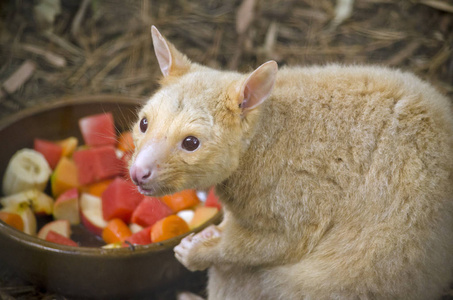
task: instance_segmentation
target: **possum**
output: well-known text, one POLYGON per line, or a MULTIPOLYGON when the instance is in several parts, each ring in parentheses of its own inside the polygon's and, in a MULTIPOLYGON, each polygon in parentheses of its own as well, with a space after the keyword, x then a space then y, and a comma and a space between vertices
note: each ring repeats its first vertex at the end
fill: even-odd
POLYGON ((174 249, 176 258, 191 271, 208 269, 207 297, 211 299, 438 299, 453 280, 453 113, 450 101, 429 84, 410 73, 378 66, 346 66, 335 64, 323 66, 278 68, 276 61, 267 62, 248 74, 214 69, 192 62, 152 27, 153 45, 162 74, 160 87, 141 109, 133 129, 135 148, 130 167, 131 178, 143 194, 159 196, 190 188, 205 189, 214 185, 224 209, 224 220, 217 226, 211 226, 199 233, 186 236, 174 249))

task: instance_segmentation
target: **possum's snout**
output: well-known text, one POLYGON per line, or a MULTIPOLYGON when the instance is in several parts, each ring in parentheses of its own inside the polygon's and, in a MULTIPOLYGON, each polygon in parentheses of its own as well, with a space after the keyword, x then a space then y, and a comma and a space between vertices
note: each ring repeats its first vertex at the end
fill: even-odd
POLYGON ((160 143, 150 143, 141 149, 130 168, 130 176, 134 184, 138 186, 140 192, 147 195, 151 195, 155 194, 156 190, 156 182, 158 167, 163 155, 165 155, 161 147, 160 143))

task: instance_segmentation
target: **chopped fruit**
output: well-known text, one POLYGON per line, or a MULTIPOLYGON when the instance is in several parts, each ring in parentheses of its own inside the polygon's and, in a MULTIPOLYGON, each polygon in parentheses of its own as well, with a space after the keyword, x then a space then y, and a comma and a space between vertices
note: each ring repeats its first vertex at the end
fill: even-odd
POLYGON ((79 185, 78 175, 78 171, 77 167, 74 162, 74 161, 66 157, 62 157, 59 162, 54 172, 51 177, 51 187, 53 196, 57 197, 61 194, 67 190, 78 187, 79 185))
POLYGON ((13 227, 20 231, 23 231, 24 227, 24 223, 20 215, 16 213, 8 212, 4 211, 0 211, 0 220, 13 227))
POLYGON ((76 247, 80 246, 76 243, 76 242, 62 235, 51 230, 52 231, 49 231, 45 239, 46 240, 55 243, 59 244, 64 245, 76 247))
POLYGON ((132 214, 141 201, 143 200, 144 196, 138 192, 138 191, 135 187, 131 182, 121 178, 117 176, 113 181, 102 194, 103 210, 103 216, 105 220, 110 220, 116 218, 121 218, 124 222, 129 223, 131 218, 132 214))
POLYGON ((92 115, 79 119, 79 126, 84 140, 86 145, 91 146, 112 145, 116 145, 116 134, 114 124, 113 115, 110 113, 102 113, 100 114, 92 115))
POLYGON ((151 240, 154 242, 158 242, 162 241, 181 235, 190 231, 189 227, 185 221, 179 217, 175 215, 172 215, 160 220, 153 225, 151 231, 151 240))
POLYGON ((192 219, 189 224, 190 229, 193 229, 203 224, 217 214, 218 210, 216 207, 212 207, 200 206, 195 209, 194 215, 192 219))
POLYGON ((118 158, 114 147, 110 146, 103 146, 99 147, 96 147, 74 151, 73 158, 74 160, 79 172, 78 179, 81 185, 86 185, 106 179, 121 175, 124 167, 122 161, 118 158))
POLYGON ((200 202, 197 195, 196 190, 192 190, 190 189, 188 190, 184 190, 180 192, 171 195, 167 195, 162 197, 162 201, 176 213, 176 212, 193 207, 199 204, 200 202))
POLYGON ((131 218, 131 222, 135 223, 144 227, 151 226, 159 220, 172 214, 173 213, 171 209, 157 198, 151 197, 145 197, 142 201, 137 207, 134 211, 131 218))
POLYGON ((128 131, 124 131, 126 132, 121 133, 118 139, 118 143, 117 148, 122 151, 126 152, 130 152, 134 150, 135 148, 133 141, 132 134, 132 132, 128 131))
POLYGON ((103 230, 102 233, 102 237, 104 241, 108 244, 110 244, 124 241, 124 240, 132 235, 132 232, 124 221, 118 218, 117 218, 110 220, 107 225, 103 230))
POLYGON ((35 150, 41 153, 46 159, 51 169, 55 169, 55 168, 59 161, 62 155, 63 149, 61 146, 56 143, 49 141, 41 139, 35 139, 34 142, 34 150, 35 150))

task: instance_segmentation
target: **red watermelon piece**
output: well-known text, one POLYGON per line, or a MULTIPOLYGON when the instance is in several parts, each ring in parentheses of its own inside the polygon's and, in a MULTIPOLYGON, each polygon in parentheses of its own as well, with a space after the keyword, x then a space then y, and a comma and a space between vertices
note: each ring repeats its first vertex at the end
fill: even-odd
POLYGON ((47 235, 45 239, 48 241, 59 244, 77 247, 79 246, 76 242, 54 231, 50 230, 47 235))
MULTIPOLYGON (((137 245, 146 245, 151 243, 151 230, 152 226, 149 226, 133 234, 129 237, 124 240, 128 242, 137 245)), ((128 244, 126 243, 122 245, 124 246, 128 246, 128 244)))
POLYGON ((116 156, 116 152, 114 146, 102 146, 79 150, 74 152, 73 157, 74 161, 77 166, 78 170, 79 184, 84 185, 115 177, 122 174, 124 167, 123 161, 116 156))
POLYGON ((135 223, 144 227, 147 227, 152 225, 159 220, 174 213, 169 207, 157 198, 153 197, 149 197, 145 196, 143 200, 137 207, 134 211, 131 218, 131 222, 135 223))
POLYGON ((92 146, 109 145, 116 145, 117 139, 115 130, 114 121, 112 113, 108 112, 84 117, 79 120, 79 127, 86 145, 92 146))
POLYGON ((124 222, 129 223, 132 214, 144 197, 143 195, 139 193, 137 189, 133 183, 117 176, 102 194, 102 206, 103 216, 106 221, 116 218, 121 218, 124 222))
POLYGON ((216 188, 212 187, 209 192, 206 199, 205 206, 210 207, 215 207, 219 210, 221 210, 222 206, 219 200, 219 199, 215 193, 215 189, 216 188))
POLYGON ((41 139, 36 138, 35 140, 34 138, 34 150, 38 151, 39 152, 44 156, 52 170, 55 169, 55 168, 59 161, 62 156, 63 148, 59 145, 53 142, 41 139))

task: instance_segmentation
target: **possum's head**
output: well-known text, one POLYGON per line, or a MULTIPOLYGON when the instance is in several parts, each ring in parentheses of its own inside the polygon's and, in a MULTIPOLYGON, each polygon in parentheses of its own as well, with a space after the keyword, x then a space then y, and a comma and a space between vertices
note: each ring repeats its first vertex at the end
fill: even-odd
POLYGON ((265 63, 249 75, 215 70, 192 63, 171 44, 164 39, 154 26, 152 28, 153 44, 160 68, 164 76, 161 82, 161 87, 141 109, 138 120, 133 129, 134 144, 136 148, 130 169, 131 178, 143 194, 158 196, 192 188, 206 188, 225 180, 238 166, 240 158, 253 134, 255 124, 259 115, 259 106, 270 94, 275 81, 278 65, 273 61, 265 63))

